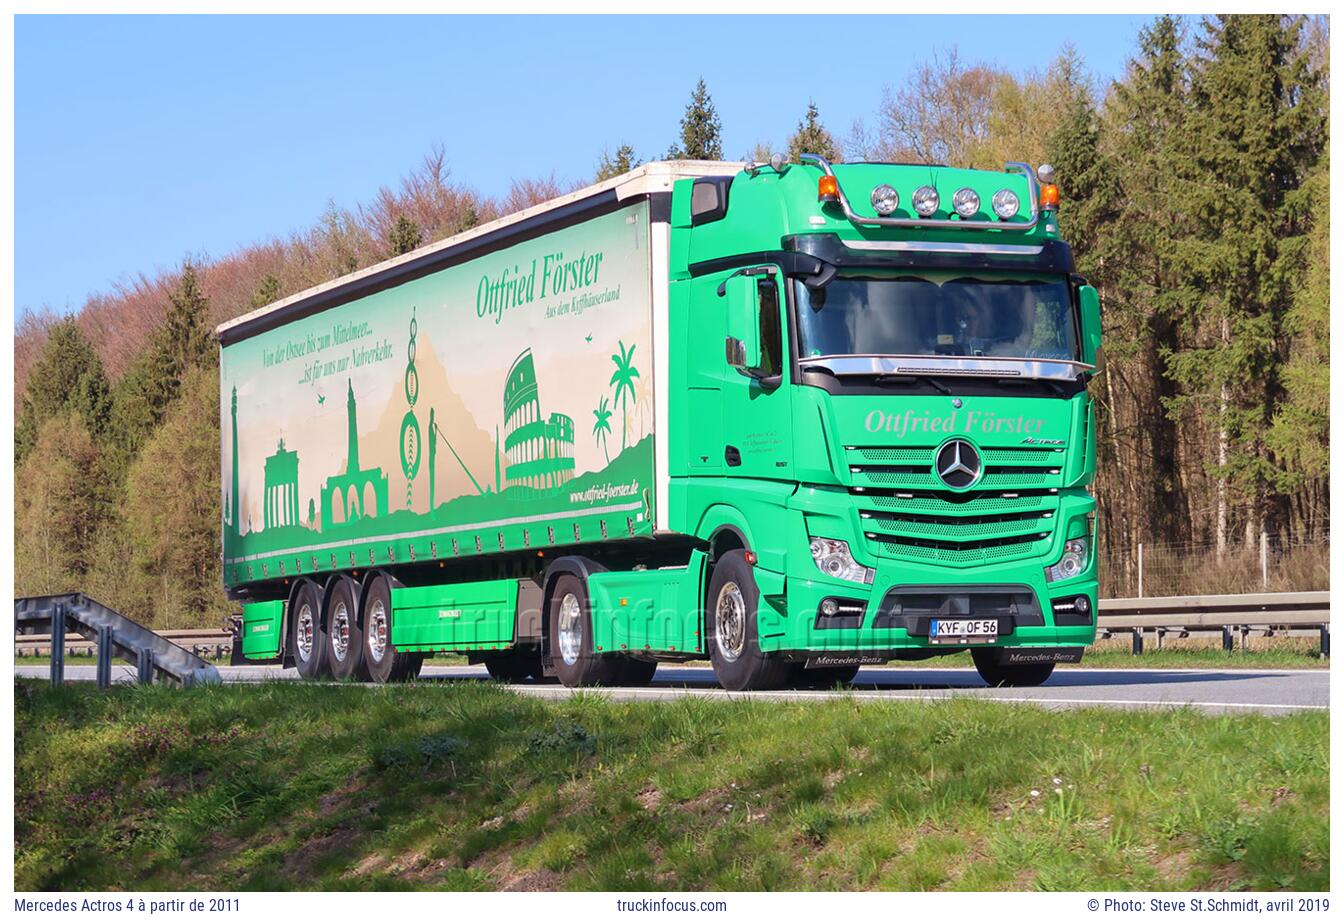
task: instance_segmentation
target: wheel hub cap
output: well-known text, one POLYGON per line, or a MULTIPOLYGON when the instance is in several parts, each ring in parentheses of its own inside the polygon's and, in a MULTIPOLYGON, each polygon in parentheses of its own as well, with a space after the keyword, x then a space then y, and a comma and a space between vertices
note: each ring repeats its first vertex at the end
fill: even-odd
POLYGON ((377 663, 381 662, 387 649, 388 639, 388 620, 385 608, 381 600, 377 600, 368 614, 368 620, 366 624, 368 653, 371 660, 377 663))
POLYGON ((564 596, 561 602, 558 620, 559 631, 558 640, 562 659, 568 665, 574 665, 579 658, 582 641, 582 611, 577 597, 570 592, 564 596))
POLYGON ((347 653, 349 644, 350 622, 349 612, 345 603, 341 601, 333 612, 331 630, 331 645, 333 654, 337 661, 344 661, 347 653))
POLYGON ((722 657, 727 661, 736 661, 743 652, 745 644, 746 622, 746 608, 745 599, 739 586, 734 582, 729 582, 720 590, 715 609, 715 642, 722 657))
POLYGON ((314 619, 312 609, 308 604, 304 604, 299 611, 296 623, 296 651, 300 659, 306 662, 312 656, 314 637, 314 619))

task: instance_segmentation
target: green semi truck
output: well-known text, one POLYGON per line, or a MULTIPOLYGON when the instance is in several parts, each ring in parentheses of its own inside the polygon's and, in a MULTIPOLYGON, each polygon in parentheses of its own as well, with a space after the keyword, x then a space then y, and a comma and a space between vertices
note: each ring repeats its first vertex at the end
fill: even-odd
POLYGON ((805 154, 799 163, 658 162, 289 297, 220 326, 224 590, 242 604, 235 653, 248 661, 283 661, 308 678, 409 679, 431 653, 464 654, 503 680, 557 678, 568 686, 647 684, 659 662, 708 659, 721 686, 735 691, 850 680, 860 665, 968 652, 990 684, 1037 685, 1094 640, 1097 583, 1094 515, 1095 419, 1086 387, 1097 366, 1101 309, 1060 236, 1052 171, 1012 163, 1002 172, 882 163, 836 164, 805 154))

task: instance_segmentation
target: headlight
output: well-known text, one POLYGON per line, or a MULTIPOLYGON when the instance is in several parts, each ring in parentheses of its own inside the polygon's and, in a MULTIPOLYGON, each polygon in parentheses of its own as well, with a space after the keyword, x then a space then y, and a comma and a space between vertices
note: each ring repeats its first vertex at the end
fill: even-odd
POLYGON ((964 218, 970 218, 980 210, 980 200, 977 193, 969 188, 961 188, 954 193, 953 202, 953 207, 957 214, 964 218))
POLYGON ((1018 197, 1014 192, 1008 189, 1002 189, 995 193, 992 199, 992 206, 996 215, 1004 220, 1012 219, 1018 213, 1020 205, 1018 197))
POLYGON ((915 211, 922 217, 928 217, 935 213, 939 206, 939 196, 937 191, 929 186, 921 186, 915 190, 912 196, 912 204, 915 211))
POLYGON ((845 541, 814 537, 810 541, 811 552, 817 568, 825 575, 864 584, 871 584, 874 577, 874 570, 859 564, 853 559, 849 546, 845 541))
POLYGON ((886 184, 881 184, 873 189, 871 196, 871 202, 876 212, 883 217, 888 216, 895 211, 899 204, 899 195, 894 188, 886 184))
POLYGON ((1081 574, 1087 568, 1089 552, 1089 541, 1087 537, 1066 540, 1064 552, 1059 562, 1045 570, 1047 581, 1057 581, 1072 578, 1081 574))

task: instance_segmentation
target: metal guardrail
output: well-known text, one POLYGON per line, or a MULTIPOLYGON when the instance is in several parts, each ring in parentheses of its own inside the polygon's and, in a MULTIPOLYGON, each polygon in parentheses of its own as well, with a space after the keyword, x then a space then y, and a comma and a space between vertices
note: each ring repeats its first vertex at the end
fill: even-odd
POLYGON ((115 656, 136 665, 138 682, 149 683, 156 678, 187 686, 202 683, 219 683, 218 670, 193 653, 80 593, 15 599, 15 627, 18 636, 45 632, 48 637, 51 660, 51 682, 59 686, 64 680, 65 645, 68 629, 96 645, 97 681, 100 687, 110 686, 112 661, 115 656))
MULTIPOLYGON (((1135 654, 1142 654, 1148 634, 1160 649, 1167 638, 1187 638, 1196 633, 1221 633, 1224 649, 1230 651, 1238 644, 1245 649, 1251 636, 1319 635, 1322 657, 1329 657, 1330 635, 1330 591, 1105 599, 1099 601, 1098 638, 1131 637, 1135 654)), ((191 651, 195 656, 209 656, 218 661, 231 653, 232 632, 222 629, 164 630, 155 635, 191 651)), ((54 643, 51 635, 17 635, 16 651, 19 656, 50 654, 54 643)), ((65 655, 96 654, 97 644, 77 632, 62 637, 65 655)))
POLYGON ((1158 649, 1168 637, 1186 638, 1195 633, 1221 633, 1223 650, 1231 651, 1239 638, 1240 648, 1245 649, 1251 636, 1319 635, 1322 657, 1330 657, 1330 591, 1107 599, 1099 601, 1098 638, 1110 638, 1127 633, 1131 637, 1134 654, 1142 654, 1146 633, 1152 634, 1158 649))

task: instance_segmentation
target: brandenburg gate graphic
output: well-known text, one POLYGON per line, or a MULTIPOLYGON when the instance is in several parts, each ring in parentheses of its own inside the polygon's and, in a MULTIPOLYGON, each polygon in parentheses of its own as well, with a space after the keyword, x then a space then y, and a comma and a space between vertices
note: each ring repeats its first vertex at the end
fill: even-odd
POLYGON ((295 526, 299 524, 298 469, 298 452, 286 450, 283 438, 279 441, 276 453, 266 458, 264 470, 265 491, 264 496, 264 530, 274 527, 295 526))

